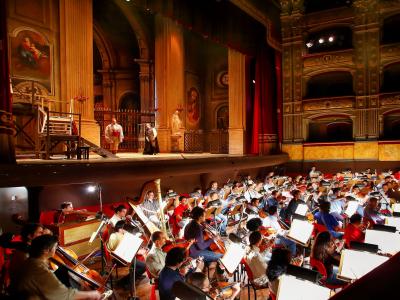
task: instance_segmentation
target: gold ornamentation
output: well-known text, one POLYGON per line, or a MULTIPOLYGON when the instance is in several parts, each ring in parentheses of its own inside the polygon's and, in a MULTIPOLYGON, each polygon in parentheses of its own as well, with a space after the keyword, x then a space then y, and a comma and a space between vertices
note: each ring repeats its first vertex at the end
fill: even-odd
POLYGON ((303 110, 305 111, 322 110, 327 110, 341 108, 353 108, 354 104, 354 100, 353 98, 329 99, 320 98, 322 99, 309 100, 303 101, 303 110))

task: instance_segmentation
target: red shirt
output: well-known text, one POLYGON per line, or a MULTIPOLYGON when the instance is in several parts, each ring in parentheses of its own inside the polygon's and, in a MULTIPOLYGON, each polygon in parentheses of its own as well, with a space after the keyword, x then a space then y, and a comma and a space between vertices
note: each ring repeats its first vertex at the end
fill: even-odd
POLYGON ((358 228, 352 224, 348 224, 348 225, 345 230, 344 237, 345 242, 348 247, 350 246, 350 242, 353 241, 360 242, 364 242, 365 237, 365 233, 364 233, 358 228))
POLYGON ((174 210, 173 217, 171 221, 172 229, 172 231, 174 235, 178 235, 181 228, 179 227, 178 223, 181 221, 184 211, 188 209, 188 207, 189 206, 180 204, 174 210))

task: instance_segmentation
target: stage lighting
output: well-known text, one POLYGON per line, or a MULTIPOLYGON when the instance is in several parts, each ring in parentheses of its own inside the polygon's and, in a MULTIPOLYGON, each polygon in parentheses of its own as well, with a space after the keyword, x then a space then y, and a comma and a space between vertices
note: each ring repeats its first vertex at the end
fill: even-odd
POLYGON ((94 185, 90 185, 87 187, 87 191, 90 193, 92 193, 96 191, 96 186, 94 185))
POLYGON ((309 49, 310 48, 313 46, 313 42, 309 41, 311 42, 306 43, 306 45, 309 49))
POLYGON ((328 42, 333 42, 334 41, 334 37, 332 36, 330 36, 328 40, 330 41, 328 42))
POLYGON ((324 43, 324 39, 322 38, 321 38, 317 41, 321 44, 324 43))

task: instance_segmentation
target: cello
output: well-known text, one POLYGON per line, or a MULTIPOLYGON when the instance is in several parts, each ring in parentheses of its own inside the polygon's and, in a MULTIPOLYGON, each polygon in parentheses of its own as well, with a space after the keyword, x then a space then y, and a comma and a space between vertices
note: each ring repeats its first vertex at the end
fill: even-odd
POLYGON ((60 246, 57 246, 55 254, 50 261, 50 266, 54 271, 61 265, 65 267, 68 271, 72 273, 80 284, 85 288, 91 286, 99 290, 98 291, 103 293, 106 289, 105 287, 109 277, 103 278, 97 271, 88 268, 84 265, 77 259, 77 255, 71 250, 60 246))

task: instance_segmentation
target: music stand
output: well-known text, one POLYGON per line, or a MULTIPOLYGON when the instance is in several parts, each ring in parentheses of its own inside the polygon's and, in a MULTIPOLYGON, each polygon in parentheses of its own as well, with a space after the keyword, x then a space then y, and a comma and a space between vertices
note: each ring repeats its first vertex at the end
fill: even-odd
POLYGON ((295 213, 297 215, 304 216, 302 217, 306 216, 307 212, 308 212, 308 208, 307 204, 303 203, 299 203, 296 208, 295 213))
POLYGON ((347 207, 344 213, 346 216, 350 218, 351 216, 355 214, 358 208, 358 202, 353 200, 348 202, 347 207))
POLYGON ((228 273, 233 274, 239 265, 243 257, 245 256, 246 250, 244 245, 240 243, 232 243, 228 246, 227 250, 223 256, 219 261, 225 268, 228 272, 228 273))
POLYGON ((397 227, 395 228, 397 229, 395 230, 400 231, 400 218, 398 217, 386 217, 385 221, 386 225, 391 226, 397 227))
MULTIPOLYGON (((135 257, 143 242, 141 238, 132 234, 128 232, 125 232, 123 238, 118 245, 115 250, 110 252, 111 256, 121 263, 126 266, 133 263, 134 267, 132 271, 130 271, 130 285, 133 280, 134 295, 129 299, 138 299, 136 296, 135 275, 136 269, 136 257, 135 257)), ((129 290, 132 296, 132 285, 129 290)))
POLYGON ((396 228, 395 226, 391 226, 380 224, 377 224, 373 225, 373 230, 389 232, 394 233, 396 232, 396 228))
POLYGON ((379 249, 378 245, 374 244, 360 242, 352 241, 350 243, 350 247, 353 251, 354 250, 364 251, 372 253, 377 253, 379 249))
POLYGON ((342 250, 341 258, 337 278, 345 281, 349 281, 356 280, 373 270, 388 260, 389 258, 387 257, 368 252, 346 249, 342 250))
POLYGON ((328 300, 331 295, 331 290, 325 287, 323 287, 312 282, 307 280, 303 280, 287 274, 281 276, 279 280, 279 284, 277 294, 277 300, 301 300, 305 299, 312 300, 328 300))
POLYGON ((400 236, 399 234, 395 232, 375 230, 371 230, 367 229, 366 232, 365 238, 365 242, 378 245, 379 249, 384 253, 392 254, 392 255, 400 251, 400 236))
POLYGON ((318 272, 313 270, 289 264, 287 268, 286 274, 291 275, 300 279, 302 279, 310 281, 316 283, 318 282, 321 276, 318 272))
POLYGON ((292 222, 291 227, 288 234, 285 236, 288 238, 303 246, 307 247, 308 245, 314 228, 312 224, 307 221, 297 220, 299 219, 294 219, 292 222))
POLYGON ((212 298, 207 295, 207 294, 198 288, 182 281, 178 281, 173 284, 172 289, 173 294, 178 298, 184 300, 190 299, 191 300, 207 300, 212 298))

